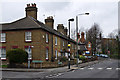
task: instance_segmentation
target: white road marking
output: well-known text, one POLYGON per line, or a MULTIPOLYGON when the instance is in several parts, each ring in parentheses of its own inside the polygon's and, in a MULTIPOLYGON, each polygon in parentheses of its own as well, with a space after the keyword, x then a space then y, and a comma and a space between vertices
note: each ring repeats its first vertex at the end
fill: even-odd
POLYGON ((48 77, 50 76, 45 76, 48 77))
POLYGON ((98 68, 100 70, 104 68, 98 68))
POLYGON ((80 68, 82 70, 85 68, 80 68))
POLYGON ((58 73, 58 75, 62 75, 64 73, 58 73))
POLYGON ((116 70, 120 70, 120 68, 116 68, 116 70))
POLYGON ((46 78, 50 78, 57 77, 63 74, 64 73, 57 73, 59 74, 55 74, 47 76, 46 77, 46 78))
POLYGON ((107 68, 107 70, 111 70, 113 68, 107 68))
POLYGON ((91 70, 95 68, 87 68, 91 70))
POLYGON ((75 70, 71 71, 74 72, 75 72, 75 70))
POLYGON ((48 75, 51 76, 53 75, 48 75))

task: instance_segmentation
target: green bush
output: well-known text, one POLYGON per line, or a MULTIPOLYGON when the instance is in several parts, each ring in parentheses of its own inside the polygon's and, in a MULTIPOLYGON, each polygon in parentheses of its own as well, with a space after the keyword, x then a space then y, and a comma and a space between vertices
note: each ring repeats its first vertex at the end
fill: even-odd
POLYGON ((7 56, 10 64, 15 63, 20 63, 20 64, 24 62, 27 62, 28 58, 28 53, 25 51, 21 49, 12 49, 14 50, 10 50, 7 52, 7 56))
POLYGON ((67 58, 65 57, 61 57, 60 60, 62 62, 66 62, 67 60, 67 58))
POLYGON ((79 60, 85 60, 86 58, 84 56, 80 55, 79 58, 79 60))
MULTIPOLYGON (((77 56, 74 56, 74 58, 77 58, 77 56)), ((79 59, 79 54, 78 57, 79 59)))

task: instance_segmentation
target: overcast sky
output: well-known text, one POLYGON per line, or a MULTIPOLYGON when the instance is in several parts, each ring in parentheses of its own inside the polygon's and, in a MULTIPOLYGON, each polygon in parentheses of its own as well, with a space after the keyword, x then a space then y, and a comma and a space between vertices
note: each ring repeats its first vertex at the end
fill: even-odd
MULTIPOLYGON (((44 19, 49 16, 54 16, 54 28, 56 29, 57 24, 63 24, 66 28, 68 25, 68 19, 73 18, 75 19, 76 15, 79 14, 83 13, 88 12, 91 14, 89 15, 80 15, 78 19, 79 21, 79 29, 86 30, 84 29, 88 29, 95 23, 99 24, 100 27, 102 31, 104 36, 106 37, 108 34, 109 33, 118 28, 118 0, 89 0, 91 1, 85 0, 50 0, 52 1, 44 0, 45 1, 41 0, 1 0, 0 5, 0 11, 1 9, 0 15, 2 15, 2 20, 1 18, 0 23, 9 23, 24 17, 26 16, 25 14, 25 10, 26 4, 31 3, 35 3, 37 4, 38 12, 38 20, 44 22, 44 19), (46 16, 43 16, 44 15, 46 16)), ((73 22, 71 22, 71 28, 72 30, 76 29, 76 20, 73 22)))

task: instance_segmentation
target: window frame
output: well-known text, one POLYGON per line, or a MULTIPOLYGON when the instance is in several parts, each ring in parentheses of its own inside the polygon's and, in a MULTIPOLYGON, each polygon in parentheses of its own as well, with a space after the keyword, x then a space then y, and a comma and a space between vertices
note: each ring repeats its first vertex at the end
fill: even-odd
POLYGON ((1 49, 0 47, 0 54, 1 60, 6 60, 6 47, 2 47, 1 49), (2 57, 2 55, 5 55, 5 58, 2 57), (3 51, 3 49, 4 49, 4 50, 3 51), (4 52, 4 53, 3 54, 3 52, 4 52))
POLYGON ((64 46, 64 40, 63 42, 63 48, 64 46))
POLYGON ((92 47, 91 46, 91 44, 88 44, 88 48, 92 47))
POLYGON ((50 34, 46 33, 46 43, 49 43, 49 35, 50 34))
POLYGON ((1 33, 0 34, 0 42, 6 42, 6 33, 1 33), (4 36, 2 35, 4 34, 4 36))
POLYGON ((55 50, 55 58, 56 60, 58 56, 57 55, 57 50, 55 50))
POLYGON ((48 60, 49 60, 49 50, 50 49, 46 48, 45 59, 48 60))
POLYGON ((31 42, 32 40, 32 32, 30 31, 26 31, 25 34, 25 41, 27 42, 31 42), (30 39, 29 40, 29 38, 30 38, 30 39))
POLYGON ((57 45, 57 37, 55 37, 55 45, 57 45))

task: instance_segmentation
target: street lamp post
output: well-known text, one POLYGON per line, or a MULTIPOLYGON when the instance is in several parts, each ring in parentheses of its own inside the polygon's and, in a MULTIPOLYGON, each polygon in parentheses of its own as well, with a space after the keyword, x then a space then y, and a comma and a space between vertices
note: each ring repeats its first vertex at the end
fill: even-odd
POLYGON ((77 37, 78 29, 78 16, 81 15, 89 15, 89 13, 84 13, 82 14, 78 14, 76 17, 76 39, 77 43, 76 41, 77 49, 76 47, 77 53, 77 68, 78 66, 78 35, 77 37))
POLYGON ((70 69, 70 40, 69 42, 70 39, 70 21, 74 21, 73 17, 72 19, 67 20, 69 21, 68 25, 69 27, 69 34, 68 47, 69 52, 68 55, 68 69, 70 69))

